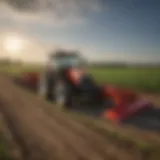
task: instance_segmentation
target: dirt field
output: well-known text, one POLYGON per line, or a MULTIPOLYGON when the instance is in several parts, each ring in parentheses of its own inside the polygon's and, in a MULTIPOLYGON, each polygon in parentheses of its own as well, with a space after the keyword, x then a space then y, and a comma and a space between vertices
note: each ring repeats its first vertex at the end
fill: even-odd
MULTIPOLYGON (((134 148, 132 145, 126 144, 121 144, 120 142, 116 142, 109 139, 103 134, 96 132, 93 128, 80 122, 80 120, 76 120, 59 111, 54 112, 48 103, 39 98, 12 84, 8 78, 4 76, 0 76, 0 110, 4 117, 10 131, 13 136, 16 143, 19 147, 22 159, 29 160, 95 160, 150 160, 153 158, 153 154, 148 154, 151 152, 143 152, 139 149, 134 148)), ((158 160, 159 154, 156 147, 153 160, 158 160)))

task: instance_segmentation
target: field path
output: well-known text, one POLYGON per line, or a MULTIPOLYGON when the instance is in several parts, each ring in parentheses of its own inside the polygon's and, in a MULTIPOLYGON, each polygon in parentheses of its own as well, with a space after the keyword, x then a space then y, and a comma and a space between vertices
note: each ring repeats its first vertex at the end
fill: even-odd
POLYGON ((53 108, 49 104, 43 100, 13 84, 10 79, 5 76, 0 75, 0 111, 3 115, 6 123, 17 145, 19 146, 22 160, 125 160, 123 159, 130 160, 147 160, 139 152, 135 152, 131 150, 127 150, 129 146, 125 147, 121 147, 120 144, 114 146, 113 142, 106 138, 106 135, 102 134, 95 133, 91 128, 86 126, 78 120, 78 122, 65 113, 58 111, 54 112, 53 108))
MULTIPOLYGON (((68 117, 64 114, 59 112, 53 112, 50 106, 47 105, 47 103, 40 99, 36 99, 33 95, 13 85, 9 79, 3 76, 0 76, 0 110, 4 116, 6 122, 16 142, 20 147, 23 159, 28 160, 65 160, 104 160, 108 157, 114 157, 118 159, 118 156, 114 154, 108 150, 108 145, 105 138, 96 134, 92 130, 87 128, 83 125, 75 121, 68 117)), ((118 152, 118 148, 114 150, 118 152)))

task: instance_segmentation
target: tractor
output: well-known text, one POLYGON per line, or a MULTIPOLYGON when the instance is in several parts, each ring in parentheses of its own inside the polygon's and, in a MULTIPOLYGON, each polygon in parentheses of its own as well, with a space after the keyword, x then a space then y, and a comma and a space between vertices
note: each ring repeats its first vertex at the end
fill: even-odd
POLYGON ((112 86, 104 84, 98 84, 92 76, 87 70, 88 67, 86 59, 79 53, 75 51, 59 50, 49 55, 49 60, 45 68, 44 72, 40 73, 34 72, 30 73, 26 73, 23 75, 21 80, 29 86, 35 87, 37 94, 52 102, 58 106, 64 109, 71 109, 77 111, 84 112, 88 114, 108 119, 116 123, 131 123, 141 127, 142 129, 146 124, 146 122, 151 124, 149 128, 155 128, 160 130, 160 119, 159 110, 154 108, 152 103, 148 99, 143 99, 132 90, 119 87, 112 86))
POLYGON ((49 57, 49 62, 44 73, 40 76, 40 79, 37 92, 48 100, 54 101, 54 102, 60 106, 61 106, 69 108, 79 105, 86 106, 92 106, 93 108, 93 105, 102 103, 104 97, 102 91, 94 81, 92 77, 87 73, 86 64, 86 63, 83 57, 75 51, 74 52, 59 51, 55 53, 52 53, 49 57))

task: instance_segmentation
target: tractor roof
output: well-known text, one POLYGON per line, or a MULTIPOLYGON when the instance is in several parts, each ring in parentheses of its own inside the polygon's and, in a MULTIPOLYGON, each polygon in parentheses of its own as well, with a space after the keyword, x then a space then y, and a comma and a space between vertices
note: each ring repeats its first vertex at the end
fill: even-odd
POLYGON ((60 50, 55 52, 50 54, 50 57, 53 58, 59 58, 63 57, 72 56, 78 57, 79 55, 80 54, 76 51, 70 51, 60 50))

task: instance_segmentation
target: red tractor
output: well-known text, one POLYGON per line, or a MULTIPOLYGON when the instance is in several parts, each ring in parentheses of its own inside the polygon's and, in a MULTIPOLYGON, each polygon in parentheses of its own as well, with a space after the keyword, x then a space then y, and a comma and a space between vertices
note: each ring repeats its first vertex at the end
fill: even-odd
POLYGON ((136 94, 130 90, 106 85, 100 85, 95 82, 91 75, 87 72, 86 61, 76 52, 60 50, 50 55, 48 65, 43 73, 30 73, 24 74, 22 82, 36 89, 37 93, 42 96, 49 100, 53 101, 58 106, 69 109, 86 112, 93 115, 109 119, 117 123, 131 123, 136 125, 142 127, 148 123, 152 123, 151 127, 155 128, 160 130, 160 111, 155 111, 151 103, 147 100, 142 99, 136 94))

